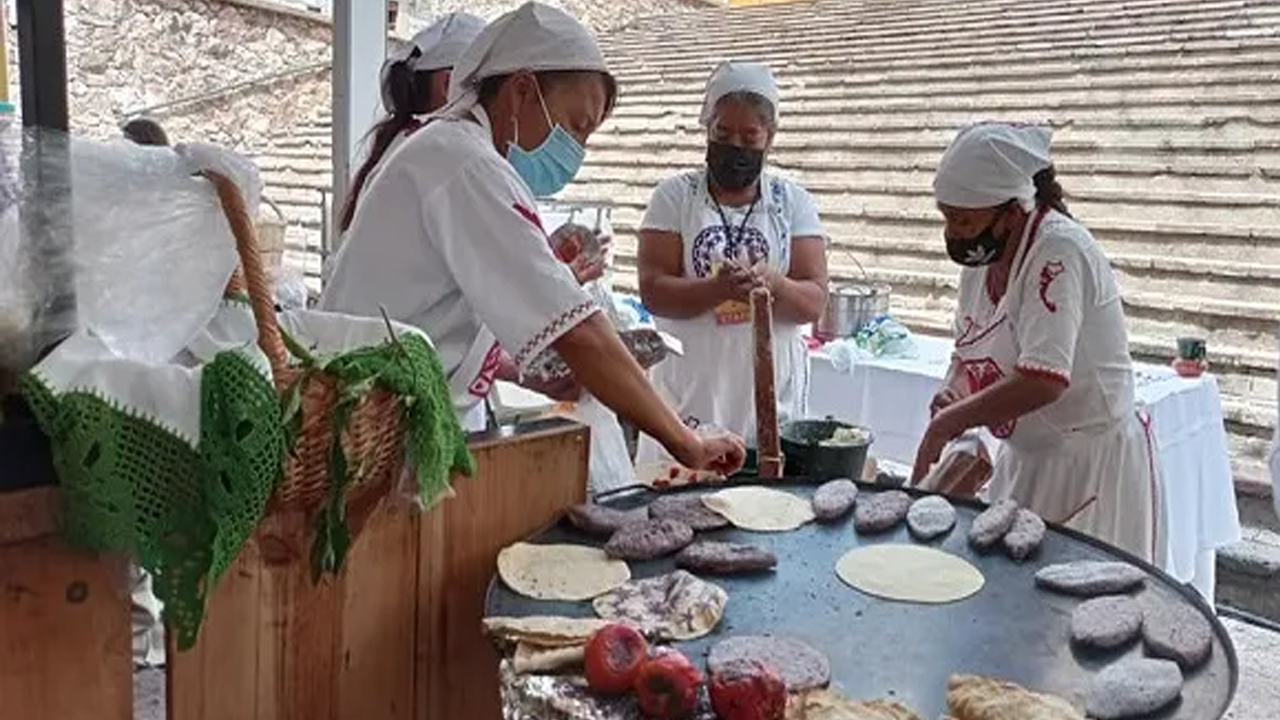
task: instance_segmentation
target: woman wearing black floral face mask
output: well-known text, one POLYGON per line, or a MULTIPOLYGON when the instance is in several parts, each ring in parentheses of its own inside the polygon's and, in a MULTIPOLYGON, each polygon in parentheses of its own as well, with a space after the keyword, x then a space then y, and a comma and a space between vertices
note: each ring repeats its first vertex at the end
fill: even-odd
POLYGON ((922 479, 947 443, 970 428, 986 427, 1004 443, 997 457, 987 499, 1013 499, 1047 519, 1090 534, 1149 561, 1161 561, 1159 492, 1150 444, 1135 405, 1133 374, 1120 290, 1107 259, 1091 233, 1068 214, 1050 157, 1051 132, 1046 128, 985 122, 962 130, 941 160, 934 183, 935 197, 946 224, 943 233, 948 256, 963 267, 957 305, 955 350, 950 374, 933 402, 933 417, 917 454, 914 479, 922 479))
MULTIPOLYGON (((804 416, 808 381, 808 359, 799 328, 819 318, 827 297, 826 241, 813 200, 801 186, 763 167, 777 129, 779 91, 770 70, 761 64, 728 62, 716 69, 709 82, 700 120, 707 130, 706 166, 671 177, 656 188, 641 225, 638 256, 640 293, 645 306, 655 317, 659 327, 683 340, 684 357, 668 359, 651 371, 655 386, 690 425, 709 425, 739 433, 751 444, 755 434, 752 386, 752 334, 747 301, 753 287, 769 287, 775 299, 775 363, 780 419, 804 416)), ((643 437, 637 455, 641 463, 667 459, 656 444, 643 437)))

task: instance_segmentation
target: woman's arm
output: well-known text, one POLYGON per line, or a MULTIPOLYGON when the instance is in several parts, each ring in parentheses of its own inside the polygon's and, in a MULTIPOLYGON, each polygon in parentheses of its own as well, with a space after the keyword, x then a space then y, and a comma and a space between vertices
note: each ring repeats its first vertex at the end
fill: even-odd
POLYGON ((660 443, 684 466, 697 469, 705 468, 727 474, 740 469, 746 450, 740 440, 731 436, 701 438, 686 426, 658 395, 649 382, 644 371, 626 349, 619 337, 602 314, 595 313, 559 337, 552 345, 571 368, 578 382, 600 401, 660 443))
POLYGON ((828 293, 828 274, 826 258, 826 242, 823 237, 795 237, 791 244, 791 259, 789 271, 786 276, 774 275, 769 284, 775 302, 774 309, 775 316, 779 319, 801 325, 818 321, 824 312, 828 293))
POLYGON ((733 299, 746 300, 751 282, 747 273, 732 266, 714 278, 685 278, 683 272, 683 243, 678 233, 652 230, 640 230, 637 256, 640 295, 645 308, 656 316, 674 319, 688 319, 704 314, 726 300, 733 299))
POLYGON ((938 412, 933 421, 941 434, 949 436, 948 441, 971 428, 988 426, 992 427, 1008 423, 1057 401, 1067 389, 1067 384, 1056 378, 1041 375, 1016 372, 981 391, 956 401, 938 412))
POLYGON ((968 429, 985 426, 997 426, 1019 418, 1054 402, 1066 391, 1068 385, 1059 378, 1019 371, 974 394, 956 401, 937 411, 929 425, 918 449, 912 477, 912 483, 919 482, 941 455, 946 445, 968 429))

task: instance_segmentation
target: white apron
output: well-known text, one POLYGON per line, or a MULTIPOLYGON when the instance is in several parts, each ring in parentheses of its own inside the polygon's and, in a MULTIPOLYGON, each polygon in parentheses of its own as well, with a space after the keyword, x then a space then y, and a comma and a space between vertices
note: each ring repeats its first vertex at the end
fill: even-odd
MULTIPOLYGON (((660 395, 690 428, 707 427, 739 434, 751 449, 756 447, 756 416, 754 404, 754 334, 747 305, 734 308, 723 306, 694 319, 680 320, 655 318, 656 327, 682 340, 684 356, 668 358, 650 370, 651 381, 660 395)), ((684 275, 691 278, 705 277, 697 271, 699 263, 724 263, 725 245, 705 241, 722 232, 735 232, 733 245, 752 254, 751 261, 765 260, 773 270, 785 275, 789 271, 792 233, 803 229, 792 228, 791 208, 786 203, 782 184, 766 173, 762 178, 762 199, 749 217, 747 208, 724 208, 723 223, 702 206, 708 201, 704 193, 694 192, 685 195, 682 216, 688 219, 681 233, 684 246, 684 275), (708 252, 709 259, 696 254, 708 252)), ((779 423, 806 417, 809 380, 809 357, 800 326, 775 320, 773 329, 775 382, 779 423)), ((670 455, 653 439, 641 434, 637 452, 637 464, 670 461, 670 455)), ((705 174, 697 174, 698 183, 705 183, 705 174)))
MULTIPOLYGON (((1061 418, 1050 422, 1045 407, 989 431, 1003 441, 987 491, 988 501, 1011 498, 1050 521, 1083 532, 1150 562, 1160 562, 1164 554, 1158 542, 1159 494, 1149 435, 1131 399, 1128 403, 1118 403, 1114 415, 1101 422, 1064 426, 1061 418)), ((1015 371, 1020 354, 1015 325, 1014 290, 1026 269, 1025 257, 1043 218, 1038 214, 1020 245, 1012 267, 1008 290, 993 309, 968 315, 973 321, 956 341, 955 355, 961 366, 962 390, 973 395, 1015 371)), ((1090 376, 1086 373, 1073 373, 1073 385, 1090 376)), ((1087 332, 1082 332, 1078 342, 1088 342, 1087 332)))
POLYGON ((487 418, 485 401, 493 387, 501 358, 501 348, 493 334, 485 327, 481 326, 481 330, 461 363, 449 378, 452 403, 464 430, 468 432, 478 432, 487 428, 487 418))

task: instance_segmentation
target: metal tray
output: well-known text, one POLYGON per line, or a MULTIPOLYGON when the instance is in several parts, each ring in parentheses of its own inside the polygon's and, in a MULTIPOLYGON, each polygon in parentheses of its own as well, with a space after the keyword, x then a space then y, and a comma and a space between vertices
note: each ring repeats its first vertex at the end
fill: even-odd
MULTIPOLYGON (((831 526, 810 524, 793 533, 757 534, 731 528, 699 535, 704 538, 751 542, 773 548, 780 560, 775 575, 711 579, 730 593, 725 617, 715 632, 706 638, 677 645, 697 663, 717 640, 734 635, 766 633, 796 637, 826 652, 831 662, 833 687, 852 698, 899 700, 926 718, 944 715, 946 682, 952 673, 970 673, 1012 681, 1031 689, 1054 693, 1082 705, 1093 674, 1123 656, 1142 654, 1141 643, 1120 652, 1094 656, 1073 649, 1069 640, 1070 614, 1081 601, 1036 589, 1032 576, 1045 565, 1078 560, 1122 560, 1144 569, 1150 580, 1139 596, 1190 604, 1209 620, 1214 630, 1213 656, 1206 665, 1187 675, 1180 703, 1143 720, 1210 720, 1224 716, 1237 689, 1238 659, 1228 633, 1198 594, 1145 562, 1074 531, 1052 527, 1038 555, 1021 565, 1000 554, 978 554, 967 545, 967 530, 981 506, 957 501, 958 523, 950 536, 930 544, 969 560, 984 573, 987 585, 974 598, 939 607, 878 600, 849 588, 834 575, 836 560, 852 547, 885 543, 913 543, 905 527, 881 536, 860 537, 853 531, 851 518, 831 526)), ((487 616, 559 615, 593 617, 590 602, 539 602, 515 594, 494 577, 485 600, 487 616)), ((626 488, 600 496, 596 501, 621 510, 645 505, 659 494, 645 488, 626 488)), ((602 544, 561 521, 530 539, 537 543, 602 544)), ((810 481, 732 482, 727 485, 762 484, 809 497, 815 488, 810 481)), ((635 578, 643 578, 673 571, 672 558, 630 565, 635 578)), ((671 492, 705 492, 717 489, 692 487, 671 492)), ((864 485, 863 492, 883 489, 864 485)))

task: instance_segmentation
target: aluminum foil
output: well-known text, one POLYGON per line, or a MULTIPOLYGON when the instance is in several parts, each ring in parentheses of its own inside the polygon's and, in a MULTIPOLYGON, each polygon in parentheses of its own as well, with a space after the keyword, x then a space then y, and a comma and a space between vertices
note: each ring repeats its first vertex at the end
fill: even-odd
MULTIPOLYGON (((503 660, 499 667, 501 700, 504 720, 644 720, 634 697, 604 698, 590 695, 581 677, 546 675, 516 675, 509 660, 503 660)), ((715 720, 704 692, 698 712, 694 715, 693 720, 715 720)))

